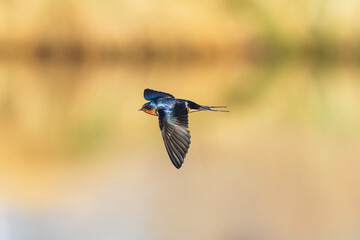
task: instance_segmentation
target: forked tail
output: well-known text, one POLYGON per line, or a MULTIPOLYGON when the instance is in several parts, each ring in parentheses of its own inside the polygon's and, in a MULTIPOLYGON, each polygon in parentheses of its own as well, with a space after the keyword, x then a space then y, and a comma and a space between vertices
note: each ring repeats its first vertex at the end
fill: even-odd
POLYGON ((228 110, 224 110, 220 109, 221 110, 217 109, 213 109, 216 108, 227 108, 227 106, 201 106, 201 108, 199 109, 204 110, 210 111, 223 112, 229 112, 228 110))

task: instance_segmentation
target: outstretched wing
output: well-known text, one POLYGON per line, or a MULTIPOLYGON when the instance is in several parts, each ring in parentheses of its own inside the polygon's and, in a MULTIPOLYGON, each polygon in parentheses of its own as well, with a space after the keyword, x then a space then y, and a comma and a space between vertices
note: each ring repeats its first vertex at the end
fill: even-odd
POLYGON ((188 113, 185 104, 177 103, 173 109, 158 109, 159 117, 159 124, 166 149, 171 160, 175 167, 179 169, 182 165, 185 157, 188 151, 190 144, 190 132, 188 129, 188 113))
POLYGON ((145 89, 144 92, 144 98, 149 101, 155 100, 161 98, 173 98, 175 97, 170 94, 163 92, 153 90, 149 89, 145 89))

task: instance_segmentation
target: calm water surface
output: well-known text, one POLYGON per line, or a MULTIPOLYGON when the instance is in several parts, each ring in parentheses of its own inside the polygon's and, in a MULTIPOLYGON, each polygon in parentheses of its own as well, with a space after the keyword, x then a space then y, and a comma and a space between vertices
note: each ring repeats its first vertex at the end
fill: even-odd
POLYGON ((263 239, 351 240, 360 238, 360 192, 359 188, 360 152, 360 68, 345 66, 321 66, 302 62, 259 65, 241 63, 205 63, 171 64, 158 63, 129 65, 120 63, 104 64, 91 63, 72 65, 57 63, 44 64, 34 63, 0 63, 0 240, 75 239, 227 239, 263 239), (173 167, 166 153, 156 118, 137 111, 145 101, 142 96, 143 89, 148 87, 169 92, 177 97, 190 99, 203 105, 228 105, 230 113, 201 112, 190 115, 191 146, 184 165, 179 171, 173 167))

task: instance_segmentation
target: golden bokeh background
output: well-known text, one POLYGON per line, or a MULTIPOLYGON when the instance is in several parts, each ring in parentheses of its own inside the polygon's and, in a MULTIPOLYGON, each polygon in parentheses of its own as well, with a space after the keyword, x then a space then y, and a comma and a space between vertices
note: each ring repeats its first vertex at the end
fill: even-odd
POLYGON ((0 240, 79 239, 130 239, 289 240, 354 240, 360 238, 360 80, 360 16, 360 2, 353 0, 286 0, 269 1, 259 0, 201 0, 197 1, 131 0, 62 0, 1 0, 0 7, 0 240), (172 166, 162 142, 157 119, 136 110, 144 103, 143 88, 153 88, 206 105, 227 105, 231 113, 206 112, 191 114, 189 118, 192 143, 183 166, 179 171, 172 166))

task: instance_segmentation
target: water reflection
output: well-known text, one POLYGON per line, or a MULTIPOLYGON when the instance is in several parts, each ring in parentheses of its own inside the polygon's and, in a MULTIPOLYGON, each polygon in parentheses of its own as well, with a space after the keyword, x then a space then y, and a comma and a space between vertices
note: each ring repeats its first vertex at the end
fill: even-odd
POLYGON ((71 66, 64 64, 0 63, 0 165, 0 239, 231 239, 359 239, 358 227, 360 220, 358 214, 359 191, 357 186, 360 152, 358 148, 360 126, 360 95, 359 71, 356 67, 342 66, 319 67, 307 62, 274 63, 269 65, 246 64, 242 62, 171 64, 157 63, 133 65, 121 64, 99 64, 90 62, 71 66), (174 168, 167 156, 158 127, 157 119, 136 111, 143 104, 142 91, 147 87, 167 91, 178 97, 187 98, 208 105, 228 105, 232 113, 198 113, 190 116, 192 143, 183 168, 179 171, 174 168))

